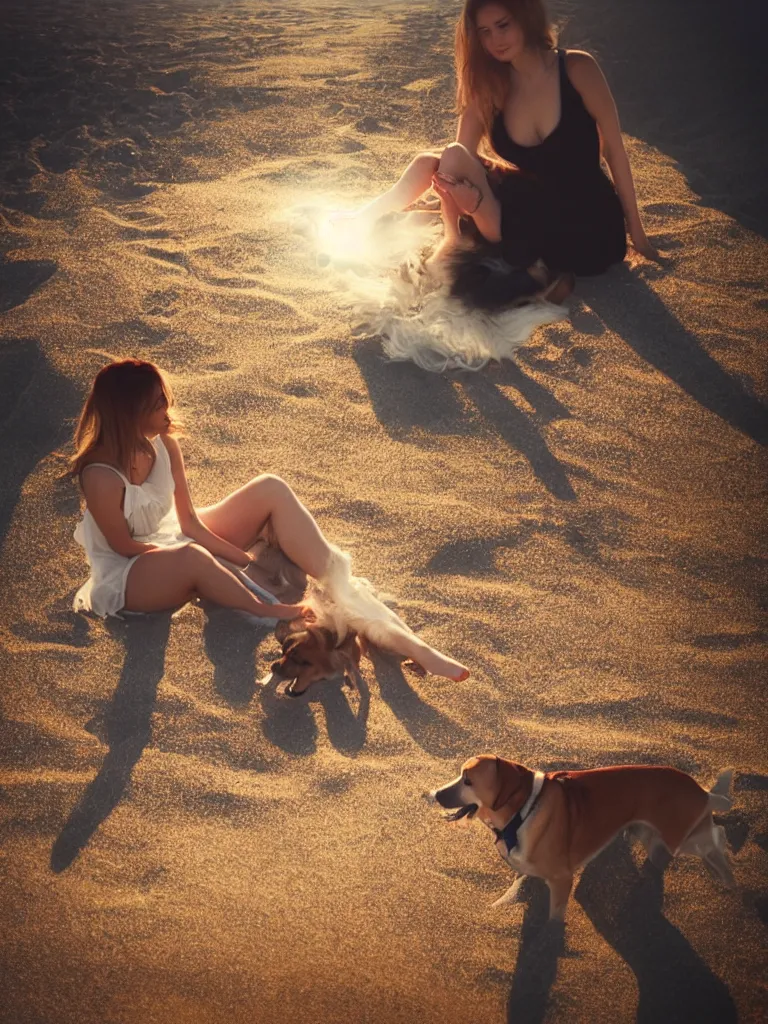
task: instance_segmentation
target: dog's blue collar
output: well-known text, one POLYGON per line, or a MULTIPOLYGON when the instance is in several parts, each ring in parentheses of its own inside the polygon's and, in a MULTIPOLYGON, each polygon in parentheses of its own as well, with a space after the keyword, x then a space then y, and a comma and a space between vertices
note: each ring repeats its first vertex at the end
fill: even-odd
POLYGON ((517 845, 517 832, 531 812, 541 792, 545 776, 543 772, 536 771, 530 796, 522 807, 502 829, 493 828, 497 843, 502 839, 510 853, 517 845))

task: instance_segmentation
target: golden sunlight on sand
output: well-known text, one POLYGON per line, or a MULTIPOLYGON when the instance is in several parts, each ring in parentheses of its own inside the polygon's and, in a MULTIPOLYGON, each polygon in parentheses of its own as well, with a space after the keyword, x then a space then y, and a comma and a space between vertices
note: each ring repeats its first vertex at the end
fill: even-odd
MULTIPOLYGON (((726 28, 701 20, 691 45, 675 49, 668 40, 684 38, 684 3, 555 2, 567 44, 595 50, 616 93, 644 216, 667 259, 662 267, 634 258, 600 279, 579 282, 569 319, 541 328, 516 360, 472 374, 432 374, 383 359, 381 341, 350 308, 350 284, 387 252, 328 220, 386 188, 414 153, 454 137, 451 33, 457 2, 118 2, 10 0, 0 47, 5 103, 0 152, 0 220, 3 224, 0 497, 2 926, 5 982, 0 1019, 11 1024, 186 1024, 575 1022, 758 1021, 765 994, 767 780, 764 686, 767 231, 759 174, 744 132, 758 127, 727 61, 726 28), (353 553, 357 570, 397 596, 403 617, 428 640, 473 667, 467 683, 409 676, 384 656, 368 666, 359 698, 330 683, 293 702, 256 687, 278 650, 274 637, 230 615, 187 606, 172 617, 105 624, 70 611, 86 565, 71 536, 80 512, 77 491, 56 476, 87 383, 109 357, 151 359, 167 370, 181 404, 189 476, 197 504, 211 503, 260 472, 279 473, 293 485, 333 541, 353 553), (639 851, 619 839, 586 869, 569 908, 565 938, 543 928, 545 894, 533 883, 518 907, 490 907, 512 880, 478 823, 446 824, 424 796, 481 749, 544 768, 640 762, 677 765, 709 787, 724 766, 736 769, 735 808, 723 818, 739 888, 726 892, 692 858, 676 862, 662 879, 643 866, 639 851)), ((739 52, 748 67, 750 33, 742 33, 739 52)))

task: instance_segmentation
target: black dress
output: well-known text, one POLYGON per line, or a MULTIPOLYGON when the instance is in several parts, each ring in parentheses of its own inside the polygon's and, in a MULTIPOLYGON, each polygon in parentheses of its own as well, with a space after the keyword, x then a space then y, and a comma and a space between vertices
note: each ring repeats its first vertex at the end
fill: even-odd
POLYGON ((601 168, 598 128, 567 73, 564 51, 558 50, 561 109, 560 121, 552 133, 538 145, 523 146, 513 142, 506 129, 502 112, 498 112, 492 125, 491 140, 497 154, 517 167, 521 171, 489 175, 492 187, 500 202, 502 247, 506 260, 514 266, 527 267, 540 258, 554 272, 570 271, 578 275, 595 275, 623 259, 626 253, 626 233, 622 207, 613 185, 601 168))

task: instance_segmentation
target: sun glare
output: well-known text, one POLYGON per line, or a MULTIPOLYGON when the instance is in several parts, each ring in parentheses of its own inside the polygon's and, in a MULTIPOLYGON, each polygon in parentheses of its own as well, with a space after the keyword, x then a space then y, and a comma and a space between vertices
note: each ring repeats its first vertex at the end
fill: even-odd
POLYGON ((296 233, 310 240, 314 248, 318 265, 321 269, 352 270, 364 276, 372 273, 395 269, 404 258, 434 244, 438 229, 438 218, 414 214, 395 215, 371 225, 354 210, 340 209, 338 205, 318 196, 311 205, 305 203, 285 210, 282 217, 291 222, 296 233))

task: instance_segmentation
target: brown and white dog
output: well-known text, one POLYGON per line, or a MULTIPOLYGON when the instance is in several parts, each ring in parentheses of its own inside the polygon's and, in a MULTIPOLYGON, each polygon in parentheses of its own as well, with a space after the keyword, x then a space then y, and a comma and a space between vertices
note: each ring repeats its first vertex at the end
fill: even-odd
POLYGON ((604 849, 619 832, 628 827, 643 844, 650 859, 661 867, 674 855, 689 854, 700 856, 711 873, 729 887, 735 882, 725 854, 725 833, 713 820, 711 812, 729 809, 731 772, 722 773, 711 793, 703 789, 691 776, 671 767, 641 766, 618 766, 579 771, 534 772, 522 765, 494 755, 483 754, 466 761, 458 778, 431 794, 443 808, 454 810, 448 820, 475 815, 493 830, 499 855, 522 877, 493 905, 514 902, 523 876, 543 877, 550 889, 550 918, 563 920, 575 872, 604 849))
POLYGON ((304 693, 313 683, 341 675, 353 690, 359 690, 359 668, 361 656, 367 652, 364 642, 354 631, 349 631, 341 642, 334 631, 325 627, 296 621, 288 622, 283 621, 276 627, 276 636, 282 646, 282 656, 271 665, 271 673, 282 681, 278 691, 287 696, 296 697, 304 693))
MULTIPOLYGON (((340 675, 353 691, 359 691, 360 672, 359 668, 362 657, 369 656, 370 645, 365 637, 349 629, 342 641, 332 628, 304 622, 300 620, 280 622, 274 632, 282 647, 282 656, 271 664, 271 675, 281 680, 278 690, 280 694, 292 697, 300 696, 314 683, 332 678, 340 675)), ((426 675, 424 668, 408 658, 402 662, 403 667, 422 677, 426 675)))

